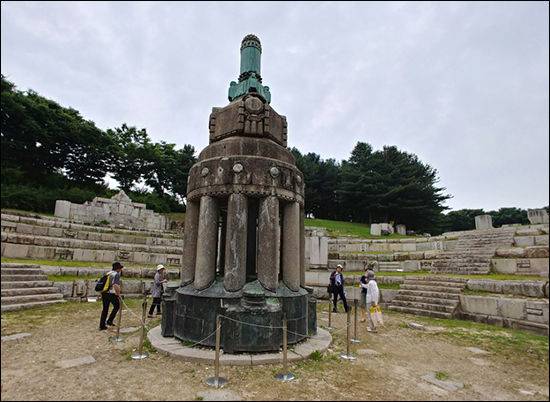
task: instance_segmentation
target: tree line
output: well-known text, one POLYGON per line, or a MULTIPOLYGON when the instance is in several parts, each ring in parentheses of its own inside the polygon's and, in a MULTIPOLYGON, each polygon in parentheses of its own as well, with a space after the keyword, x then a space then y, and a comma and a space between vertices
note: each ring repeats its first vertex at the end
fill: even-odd
MULTIPOLYGON (((157 212, 184 212, 189 168, 196 162, 195 149, 189 144, 177 149, 175 144, 152 141, 146 130, 123 124, 119 127, 101 131, 93 121, 84 119, 77 110, 65 107, 31 90, 21 91, 2 75, 1 80, 1 208, 15 208, 41 212, 53 212, 55 200, 62 199, 82 203, 96 196, 112 196, 117 190, 110 189, 106 182, 107 175, 115 179, 134 201, 145 203, 157 212)), ((297 148, 291 149, 299 169, 304 173, 306 189, 305 213, 319 218, 369 223, 382 222, 401 223, 414 230, 435 233, 451 230, 466 230, 474 227, 474 216, 484 212, 480 210, 463 210, 446 213, 445 201, 452 197, 439 184, 437 170, 420 160, 416 155, 400 150, 394 146, 386 146, 381 150, 375 150, 368 143, 358 142, 347 160, 323 159, 315 153, 302 154, 297 148)), ((527 211, 516 208, 503 208, 498 211, 490 211, 495 225, 507 223, 527 223, 527 211)))

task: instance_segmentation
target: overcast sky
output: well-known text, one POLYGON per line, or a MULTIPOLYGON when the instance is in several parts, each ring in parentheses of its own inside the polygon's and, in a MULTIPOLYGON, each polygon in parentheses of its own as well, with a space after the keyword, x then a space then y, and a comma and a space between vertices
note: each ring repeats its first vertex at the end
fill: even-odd
POLYGON ((446 204, 453 209, 473 208, 495 209, 506 206, 533 208, 549 205, 549 8, 547 2, 465 3, 161 3, 45 3, 1 2, 1 72, 21 89, 31 89, 66 106, 71 106, 105 130, 125 123, 146 128, 152 140, 193 145, 198 152, 208 143, 208 118, 212 107, 226 105, 229 82, 239 76, 239 47, 244 34, 255 33, 262 41, 262 78, 271 91, 273 108, 288 118, 289 146, 338 160, 347 159, 357 141, 369 142, 376 150, 388 144, 416 154, 439 171, 440 183, 454 197, 446 204))

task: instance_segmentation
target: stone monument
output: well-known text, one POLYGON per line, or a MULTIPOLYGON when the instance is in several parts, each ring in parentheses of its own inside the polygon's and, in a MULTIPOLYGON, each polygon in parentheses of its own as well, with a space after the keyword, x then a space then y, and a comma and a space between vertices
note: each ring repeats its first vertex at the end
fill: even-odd
POLYGON ((548 224, 549 222, 549 217, 548 212, 544 209, 528 209, 528 218, 531 224, 548 224))
POLYGON ((485 214, 486 215, 481 215, 475 216, 475 224, 476 230, 491 229, 493 228, 491 215, 485 214))
POLYGON ((151 210, 146 209, 146 204, 133 202, 123 190, 122 190, 110 198, 96 197, 90 202, 88 201, 83 204, 78 204, 63 200, 57 200, 56 202, 54 215, 76 223, 91 224, 96 224, 101 223, 107 226, 131 229, 154 230, 165 230, 170 228, 170 222, 166 217, 151 210))
POLYGON ((282 343, 282 323, 285 316, 288 323, 288 343, 293 344, 316 332, 315 299, 305 285, 304 247, 304 176, 296 167, 294 158, 287 148, 287 120, 270 106, 271 95, 267 86, 263 86, 260 70, 262 48, 259 39, 253 35, 248 35, 242 40, 239 82, 230 82, 228 106, 213 108, 209 121, 209 144, 200 154, 197 162, 189 171, 181 285, 176 289, 170 289, 163 300, 166 307, 162 325, 162 334, 212 347, 215 341, 214 333, 217 315, 222 315, 221 345, 225 353, 277 351, 282 343))

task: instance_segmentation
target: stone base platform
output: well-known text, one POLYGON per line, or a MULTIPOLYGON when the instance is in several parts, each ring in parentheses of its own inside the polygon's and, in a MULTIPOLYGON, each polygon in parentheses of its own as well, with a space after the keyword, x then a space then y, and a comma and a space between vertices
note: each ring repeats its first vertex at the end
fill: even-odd
MULTIPOLYGON (((201 363, 214 364, 215 354, 215 350, 207 348, 189 347, 185 346, 178 339, 171 337, 163 337, 161 334, 161 327, 157 326, 149 331, 147 336, 153 347, 162 353, 187 361, 197 362, 201 363)), ((321 328, 317 328, 317 335, 311 337, 305 341, 293 346, 293 348, 288 350, 288 361, 293 362, 303 360, 307 358, 315 351, 322 352, 328 348, 332 341, 332 337, 329 332, 321 328)), ((243 366, 252 365, 277 364, 282 363, 282 352, 276 353, 236 354, 224 354, 222 349, 220 356, 220 365, 239 365, 243 366)))

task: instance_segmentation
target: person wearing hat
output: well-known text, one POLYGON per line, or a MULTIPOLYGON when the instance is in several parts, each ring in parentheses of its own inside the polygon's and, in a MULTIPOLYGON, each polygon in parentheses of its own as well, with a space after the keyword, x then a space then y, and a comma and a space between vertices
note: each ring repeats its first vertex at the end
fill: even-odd
POLYGON ((343 269, 342 265, 338 264, 336 270, 331 274, 330 278, 330 282, 332 290, 333 296, 333 312, 337 313, 337 304, 338 296, 343 301, 344 308, 347 313, 349 308, 347 302, 344 289, 344 277, 342 273, 343 269))
POLYGON ((114 319, 120 307, 120 298, 121 290, 120 281, 123 265, 119 262, 114 262, 112 265, 112 271, 107 274, 104 289, 101 293, 101 297, 103 305, 102 313, 101 313, 99 329, 102 330, 107 330, 107 325, 114 326, 114 319), (113 309, 107 320, 110 303, 113 305, 113 309))
POLYGON ((167 282, 167 279, 165 279, 165 267, 161 264, 157 265, 157 266, 153 284, 151 290, 153 301, 149 310, 148 317, 153 319, 153 313, 156 306, 157 311, 157 315, 161 315, 161 305, 163 290, 163 284, 167 282))

